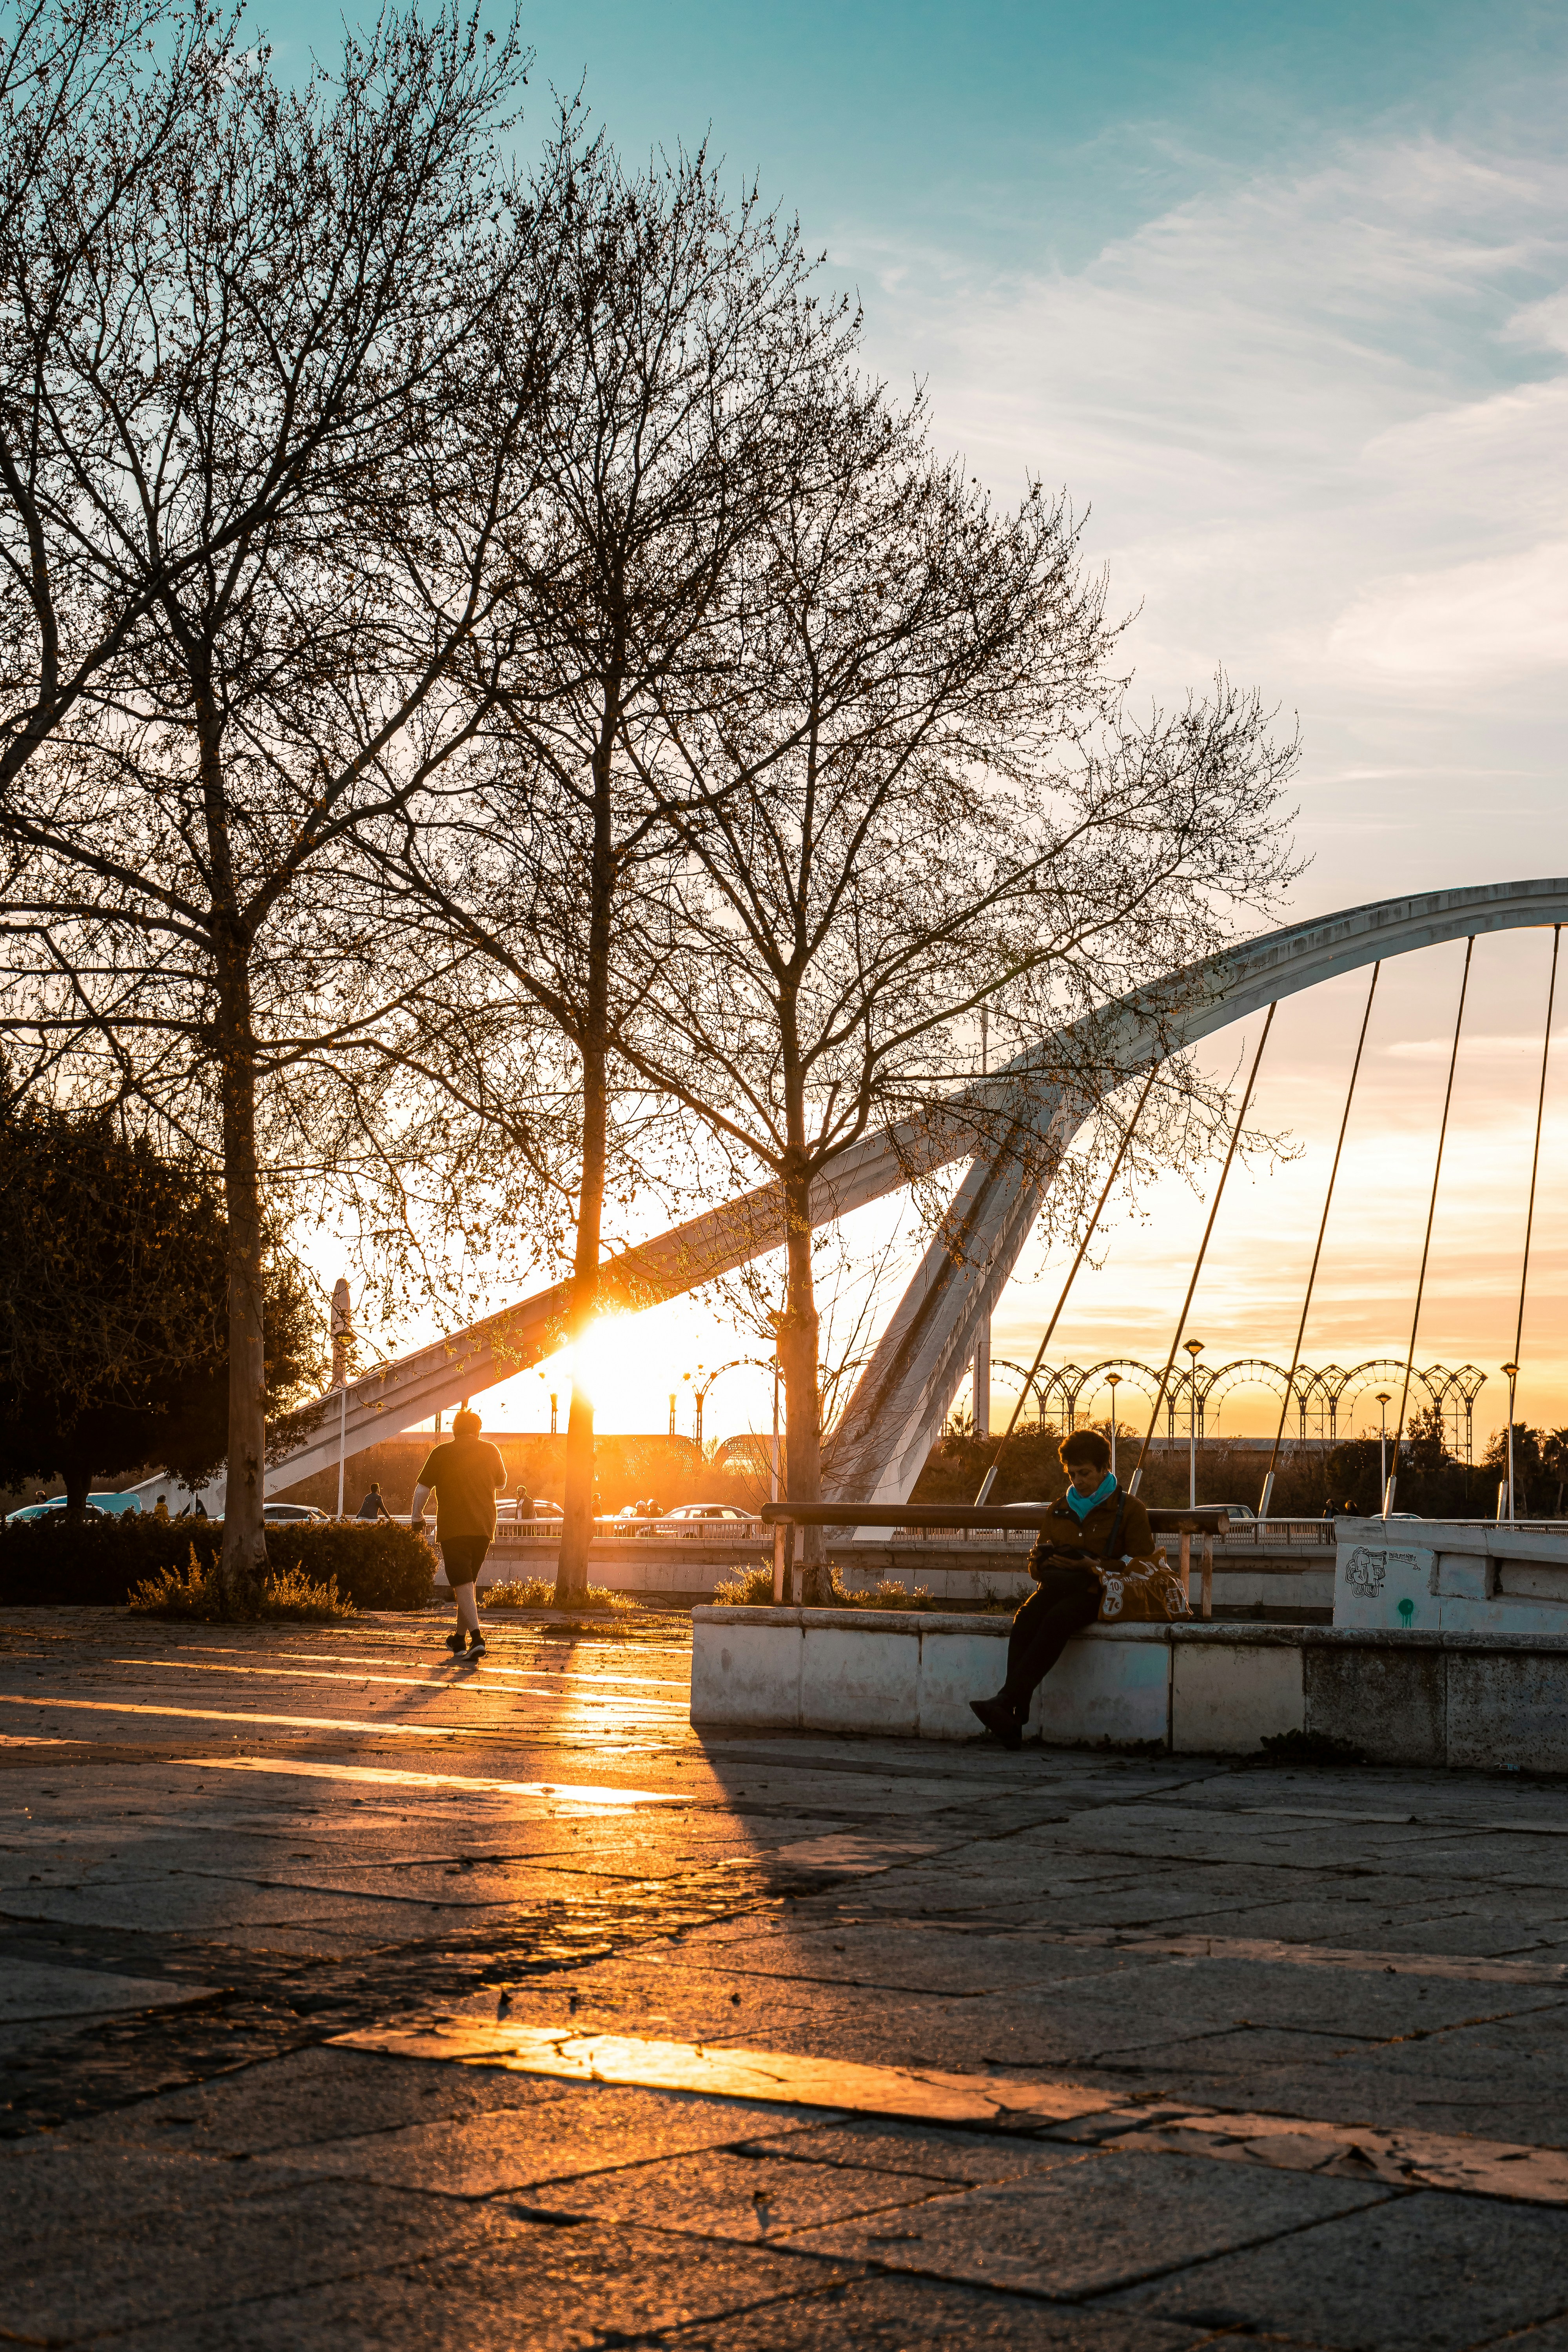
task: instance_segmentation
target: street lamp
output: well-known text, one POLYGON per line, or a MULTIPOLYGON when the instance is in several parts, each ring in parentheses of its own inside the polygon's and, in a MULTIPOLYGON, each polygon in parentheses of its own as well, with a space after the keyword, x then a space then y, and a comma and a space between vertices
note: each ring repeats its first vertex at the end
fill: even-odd
POLYGON ((1108 1374, 1107 1379, 1110 1392, 1110 1470, 1113 1480, 1116 1476, 1117 1464, 1117 1411, 1116 1390, 1124 1376, 1113 1371, 1108 1374))
POLYGON ((1501 1367, 1509 1381, 1507 1461, 1507 1518, 1511 1523, 1515 1517, 1514 1434, 1515 1402, 1515 1386, 1521 1367, 1517 1362, 1510 1362, 1501 1367))
POLYGON ((1387 1486, 1386 1409, 1391 1398, 1391 1391, 1378 1391, 1375 1400, 1380 1404, 1380 1492, 1385 1494, 1387 1486))
POLYGON ((1184 1343, 1184 1351, 1188 1353, 1190 1361, 1189 1508, 1196 1508, 1195 1480, 1195 1437, 1197 1396, 1196 1381, 1197 1358, 1202 1353, 1205 1342, 1193 1339, 1184 1343))

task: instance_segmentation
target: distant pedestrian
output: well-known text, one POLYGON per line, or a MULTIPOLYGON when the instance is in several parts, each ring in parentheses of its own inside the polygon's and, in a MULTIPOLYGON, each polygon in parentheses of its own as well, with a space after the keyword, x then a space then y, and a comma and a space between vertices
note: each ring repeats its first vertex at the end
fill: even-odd
POLYGON ((1057 1663, 1068 1640, 1098 1621, 1104 1595, 1100 1562, 1121 1571, 1124 1560, 1142 1560, 1152 1554, 1154 1538, 1145 1506, 1121 1487, 1110 1470, 1110 1444, 1098 1432, 1085 1428, 1068 1434, 1058 1454, 1071 1484, 1051 1511, 1052 1527, 1040 1532, 1027 1563, 1038 1589, 1017 1609, 1009 1639, 1006 1679, 995 1697, 971 1700, 971 1708, 990 1733, 1010 1750, 1019 1748, 1036 1689, 1057 1663))
POLYGON ((504 1462, 496 1447, 479 1438, 480 1416, 466 1408, 454 1415, 452 1440, 433 1449, 419 1472, 412 1500, 411 1525, 422 1531, 425 1500, 433 1490, 437 1499, 437 1539, 458 1612, 458 1627, 446 1644, 458 1657, 467 1651, 471 1658, 484 1655, 486 1645, 478 1622, 476 1580, 496 1529, 496 1496, 504 1490, 507 1475, 504 1462))
POLYGON ((356 1514, 357 1520, 373 1522, 382 1519, 391 1519, 391 1515, 383 1498, 379 1482, 373 1482, 356 1514))
POLYGON ((159 1494, 152 1515, 156 1522, 164 1526, 171 1524, 170 1515, 165 1496, 159 1494))
POLYGON ((527 1482, 523 1480, 519 1483, 516 1498, 516 1518, 520 1524, 532 1517, 531 1500, 527 1482))

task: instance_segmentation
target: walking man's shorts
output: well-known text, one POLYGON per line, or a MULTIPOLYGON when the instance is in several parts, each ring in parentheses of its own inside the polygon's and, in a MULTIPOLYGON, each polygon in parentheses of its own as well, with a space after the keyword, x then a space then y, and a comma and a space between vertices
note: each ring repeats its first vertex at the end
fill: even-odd
POLYGON ((454 1590, 462 1585, 475 1583, 491 1539, 486 1535, 469 1537, 449 1537, 441 1540, 440 1549, 448 1583, 454 1590))

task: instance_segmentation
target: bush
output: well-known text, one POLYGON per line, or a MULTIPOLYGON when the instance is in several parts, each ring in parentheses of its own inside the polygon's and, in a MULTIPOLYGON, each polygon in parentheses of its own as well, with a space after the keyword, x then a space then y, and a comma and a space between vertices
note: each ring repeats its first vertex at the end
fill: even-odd
MULTIPOLYGON (((126 1605, 135 1613, 212 1622, 223 1617, 210 1585, 210 1565, 199 1561, 193 1543, 184 1571, 164 1570, 134 1588, 126 1605)), ((313 1581, 297 1567, 268 1577, 257 1614, 258 1620, 320 1622, 342 1621, 357 1614, 353 1603, 341 1597, 334 1578, 324 1584, 313 1581)))
POLYGON ((713 1605, 756 1606, 773 1605, 773 1565, 764 1563, 740 1569, 731 1580, 715 1585, 712 1595, 713 1605))
MULTIPOLYGON (((498 1580, 479 1590, 477 1600, 480 1608, 514 1609, 553 1608, 555 1590, 553 1580, 531 1578, 519 1581, 514 1580, 498 1580)), ((590 1610, 628 1611, 637 1607, 636 1596, 601 1587, 588 1587, 584 1602, 578 1605, 590 1610)))
MULTIPOLYGON (((0 1604, 125 1606, 138 1585, 189 1576, 191 1561, 205 1578, 222 1547, 222 1522, 185 1520, 162 1524, 149 1516, 93 1519, 72 1525, 61 1514, 0 1528, 0 1604)), ((334 1586, 342 1600, 361 1610, 411 1610, 428 1606, 433 1598, 435 1556, 423 1538, 395 1523, 314 1523, 268 1527, 268 1548, 271 1583, 301 1574, 310 1585, 334 1586)))

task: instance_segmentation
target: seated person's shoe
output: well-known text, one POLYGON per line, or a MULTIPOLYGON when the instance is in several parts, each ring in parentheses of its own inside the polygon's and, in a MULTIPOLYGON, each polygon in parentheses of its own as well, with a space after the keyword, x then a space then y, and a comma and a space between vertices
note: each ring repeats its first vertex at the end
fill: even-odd
POLYGON ((1023 1728, 1009 1706, 999 1697, 969 1701, 971 1708, 987 1730, 1009 1750, 1020 1749, 1023 1740, 1023 1728))

